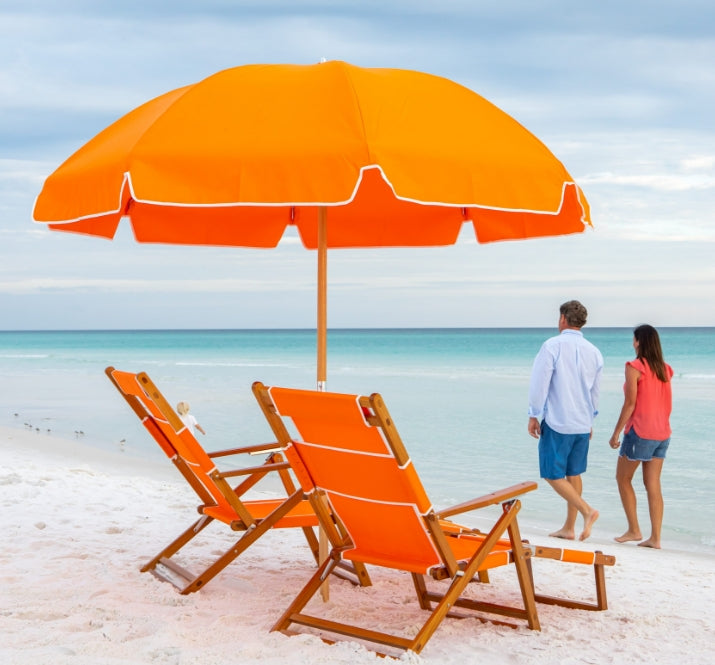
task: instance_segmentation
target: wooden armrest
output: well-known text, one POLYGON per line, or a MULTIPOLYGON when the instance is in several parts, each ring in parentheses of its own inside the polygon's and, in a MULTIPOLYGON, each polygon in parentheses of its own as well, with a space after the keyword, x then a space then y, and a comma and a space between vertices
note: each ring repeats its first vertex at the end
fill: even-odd
POLYGON ((207 453, 210 458, 242 454, 258 454, 262 452, 273 452, 285 448, 275 441, 270 443, 256 444, 254 445, 212 452, 207 453))
POLYGON ((454 515, 486 507, 490 505, 497 504, 530 491, 537 489, 538 485, 533 481, 526 481, 482 496, 461 504, 442 510, 435 512, 439 518, 445 518, 454 515))
POLYGON ((228 470, 219 472, 215 472, 215 476, 221 478, 229 478, 239 476, 256 474, 265 475, 270 472, 282 470, 291 468, 289 462, 280 462, 282 463, 265 464, 258 466, 232 470, 228 470))
POLYGON ((610 566, 615 565, 615 556, 605 554, 598 550, 594 552, 539 546, 532 546, 534 556, 542 558, 547 558, 566 562, 599 565, 606 565, 610 566))

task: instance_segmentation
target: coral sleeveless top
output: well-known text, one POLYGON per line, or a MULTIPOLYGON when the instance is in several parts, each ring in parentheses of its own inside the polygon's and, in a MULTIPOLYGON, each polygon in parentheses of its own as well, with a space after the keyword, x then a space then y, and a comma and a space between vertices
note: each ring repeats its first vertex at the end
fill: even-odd
POLYGON ((647 363, 640 358, 626 363, 641 373, 638 379, 636 406, 625 426, 625 432, 629 432, 633 427, 639 437, 661 441, 670 437, 671 431, 669 420, 672 408, 672 400, 671 381, 673 374, 672 368, 666 363, 666 372, 669 379, 667 382, 661 382, 653 372, 647 363))

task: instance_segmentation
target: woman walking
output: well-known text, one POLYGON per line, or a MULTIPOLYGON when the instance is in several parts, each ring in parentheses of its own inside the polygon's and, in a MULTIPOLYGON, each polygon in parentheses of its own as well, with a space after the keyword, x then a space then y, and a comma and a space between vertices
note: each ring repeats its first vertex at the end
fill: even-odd
POLYGON ((663 513, 663 502, 660 479, 663 463, 670 440, 671 430, 669 420, 672 407, 671 379, 674 371, 664 360, 658 332, 651 325, 640 325, 634 329, 633 347, 636 353, 636 359, 626 363, 623 407, 609 442, 612 448, 620 448, 616 474, 619 492, 628 523, 626 533, 614 539, 618 542, 640 541, 642 536, 638 521, 636 495, 632 485, 632 479, 639 465, 643 465, 643 480, 647 494, 651 525, 651 536, 638 544, 643 547, 660 548, 663 513), (623 441, 619 443, 619 435, 625 427, 623 441))

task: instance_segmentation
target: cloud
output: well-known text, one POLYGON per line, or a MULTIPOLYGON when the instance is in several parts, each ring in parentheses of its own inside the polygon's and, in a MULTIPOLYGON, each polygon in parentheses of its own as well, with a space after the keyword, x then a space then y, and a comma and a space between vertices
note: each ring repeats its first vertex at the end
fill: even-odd
POLYGON ((698 155, 682 160, 682 167, 687 170, 706 170, 713 171, 715 168, 715 155, 698 155))
MULTIPOLYGON (((132 294, 150 292, 154 294, 223 293, 259 293, 285 290, 286 286, 285 281, 279 278, 262 280, 254 279, 160 279, 83 278, 34 277, 0 281, 0 293, 20 295, 34 293, 84 293, 91 292, 132 294)), ((307 282, 295 280, 290 283, 290 291, 314 290, 314 285, 307 282)))
POLYGON ((632 174, 601 173, 586 176, 579 181, 581 185, 585 187, 591 184, 610 184, 622 186, 632 186, 662 191, 685 191, 693 189, 708 189, 715 188, 715 174, 692 174, 694 175, 665 173, 651 175, 641 174, 632 174))

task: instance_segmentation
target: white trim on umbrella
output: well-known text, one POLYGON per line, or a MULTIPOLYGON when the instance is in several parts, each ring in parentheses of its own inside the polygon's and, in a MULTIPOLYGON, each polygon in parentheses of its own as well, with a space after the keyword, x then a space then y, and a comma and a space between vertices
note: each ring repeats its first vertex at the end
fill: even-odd
MULTIPOLYGON (((32 218, 35 223, 60 225, 72 223, 121 213, 124 189, 128 186, 131 199, 140 204, 182 208, 224 208, 261 207, 265 208, 276 207, 339 207, 348 205, 355 199, 363 179, 363 175, 366 170, 377 169, 397 200, 418 205, 448 208, 476 208, 504 212, 556 216, 560 214, 564 203, 566 187, 573 184, 580 193, 580 187, 573 181, 563 181, 559 207, 554 211, 523 208, 510 208, 491 206, 473 202, 449 203, 438 201, 428 201, 400 196, 380 165, 373 164, 361 167, 356 184, 349 198, 341 201, 293 201, 275 202, 241 201, 214 203, 201 203, 162 201, 140 198, 136 196, 130 170, 124 173, 117 207, 103 212, 92 213, 69 219, 55 220, 38 220, 35 215, 35 210, 40 194, 36 197, 33 207, 32 218)), ((586 226, 585 211, 581 205, 583 212, 582 221, 586 226)))

